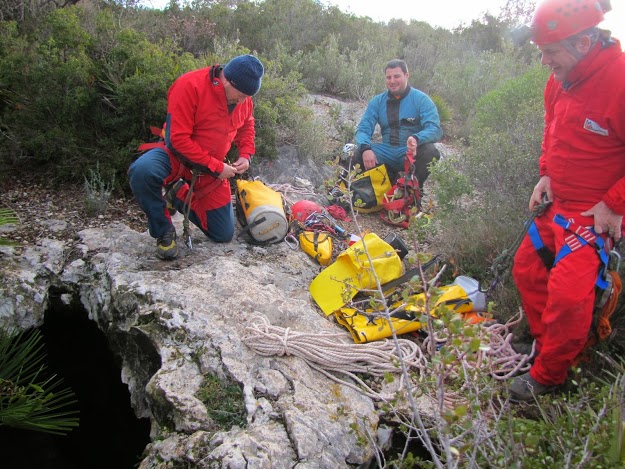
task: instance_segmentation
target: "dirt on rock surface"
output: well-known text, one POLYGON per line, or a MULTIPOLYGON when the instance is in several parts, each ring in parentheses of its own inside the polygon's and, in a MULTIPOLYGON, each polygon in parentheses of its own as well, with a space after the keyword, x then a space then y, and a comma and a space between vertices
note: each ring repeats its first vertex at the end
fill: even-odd
MULTIPOLYGON (((84 229, 110 226, 111 223, 122 223, 139 232, 145 232, 147 228, 147 218, 132 196, 116 192, 112 193, 103 213, 89 213, 86 204, 87 194, 83 186, 71 185, 53 186, 45 181, 32 179, 13 179, 0 183, 0 208, 7 208, 12 210, 18 215, 18 224, 0 227, 0 238, 11 242, 19 248, 37 244, 44 239, 53 239, 65 242, 70 246, 79 240, 78 233, 84 229)), ((378 213, 352 215, 348 213, 348 220, 337 220, 338 225, 348 233, 353 234, 372 232, 383 238, 391 233, 402 233, 402 229, 389 225, 382 221, 378 213)))
POLYGON ((86 205, 86 192, 82 186, 68 185, 53 187, 42 180, 28 179, 11 179, 0 184, 0 208, 8 208, 15 212, 19 220, 17 224, 0 227, 0 237, 13 242, 18 246, 36 245, 40 240, 47 238, 66 242, 70 245, 78 239, 78 232, 85 229, 103 227, 115 222, 120 222, 142 233, 147 229, 147 219, 132 197, 113 193, 110 197, 103 213, 89 214, 86 205))

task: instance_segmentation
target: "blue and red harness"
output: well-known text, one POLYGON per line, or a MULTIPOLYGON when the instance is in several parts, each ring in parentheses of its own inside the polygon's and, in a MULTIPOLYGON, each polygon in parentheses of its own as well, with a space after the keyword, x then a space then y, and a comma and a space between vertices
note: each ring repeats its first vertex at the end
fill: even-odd
POLYGON ((593 246, 599 257, 601 263, 596 284, 599 289, 604 290, 610 287, 610 282, 606 279, 610 261, 610 257, 614 251, 610 251, 608 244, 602 237, 596 234, 593 227, 587 228, 567 219, 559 214, 555 214, 553 221, 571 234, 565 237, 565 244, 555 256, 548 249, 544 244, 534 221, 528 229, 528 234, 532 243, 548 270, 552 268, 567 255, 587 245, 593 246), (548 263, 552 260, 551 264, 548 263))
POLYGON ((590 333, 586 345, 575 360, 575 364, 585 357, 588 349, 595 345, 598 340, 606 340, 612 333, 612 328, 609 320, 615 309, 622 286, 618 273, 620 265, 620 256, 616 249, 610 249, 609 243, 596 233, 593 227, 587 228, 567 219, 559 214, 555 214, 553 221, 570 233, 565 238, 565 244, 555 256, 544 244, 535 223, 533 220, 528 229, 528 236, 548 271, 567 255, 587 245, 594 248, 600 260, 600 266, 595 284, 598 289, 595 302, 595 312, 594 329, 590 333))

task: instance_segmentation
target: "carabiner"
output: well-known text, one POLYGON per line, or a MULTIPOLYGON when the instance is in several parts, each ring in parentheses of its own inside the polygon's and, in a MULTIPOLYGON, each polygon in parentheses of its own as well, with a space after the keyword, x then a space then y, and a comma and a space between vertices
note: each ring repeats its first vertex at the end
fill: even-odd
POLYGON ((290 248, 294 250, 298 248, 299 247, 299 243, 296 237, 292 234, 287 234, 284 240, 287 245, 290 248))

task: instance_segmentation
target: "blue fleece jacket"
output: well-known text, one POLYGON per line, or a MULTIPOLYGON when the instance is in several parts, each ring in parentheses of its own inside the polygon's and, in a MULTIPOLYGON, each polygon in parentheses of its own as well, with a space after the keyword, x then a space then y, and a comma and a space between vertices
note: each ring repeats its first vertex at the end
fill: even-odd
POLYGON ((358 146, 371 145, 371 140, 376 124, 380 124, 383 142, 394 147, 406 147, 407 138, 412 135, 416 138, 419 144, 439 142, 443 134, 438 113, 436 106, 428 95, 414 88, 408 86, 405 92, 400 98, 396 98, 388 92, 382 93, 371 99, 363 116, 358 126, 355 139, 358 146))

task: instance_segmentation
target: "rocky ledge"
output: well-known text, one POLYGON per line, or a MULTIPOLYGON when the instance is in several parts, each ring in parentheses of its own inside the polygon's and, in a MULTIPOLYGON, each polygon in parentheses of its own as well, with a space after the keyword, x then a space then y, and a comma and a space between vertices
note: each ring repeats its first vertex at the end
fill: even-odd
MULTIPOLYGON (((151 421, 151 442, 146 449, 141 467, 172 467, 182 463, 196 467, 269 468, 292 467, 346 467, 366 465, 374 458, 374 446, 382 445, 379 415, 373 400, 349 386, 335 382, 298 356, 289 356, 288 348, 283 349, 284 356, 260 356, 245 344, 245 336, 258 316, 285 330, 330 335, 337 341, 351 342, 348 333, 318 312, 309 295, 308 286, 320 268, 300 250, 292 250, 285 242, 261 248, 237 241, 217 245, 197 235, 193 251, 184 248, 176 261, 162 262, 153 255, 155 240, 122 224, 83 230, 71 248, 61 241, 44 240, 18 253, 3 247, 0 286, 0 327, 24 329, 41 326, 53 291, 67 303, 78 301, 106 336, 111 349, 122 361, 122 381, 128 385, 135 414, 151 421), (220 402, 202 402, 197 395, 207 375, 239 385, 244 403, 244 423, 225 429, 212 419, 209 410, 220 402)), ((180 230, 182 221, 179 214, 175 220, 180 230)))

